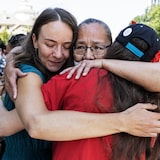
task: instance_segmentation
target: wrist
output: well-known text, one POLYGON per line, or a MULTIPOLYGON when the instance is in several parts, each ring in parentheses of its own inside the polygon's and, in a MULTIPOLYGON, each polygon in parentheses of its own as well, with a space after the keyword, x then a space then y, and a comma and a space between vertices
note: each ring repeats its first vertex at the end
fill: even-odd
POLYGON ((119 123, 117 124, 119 124, 118 128, 119 132, 127 132, 126 128, 127 130, 126 126, 127 122, 128 117, 127 119, 127 114, 123 113, 125 112, 122 112, 118 113, 119 117, 118 115, 118 119, 117 117, 119 123))
POLYGON ((102 59, 101 68, 105 69, 104 64, 105 59, 102 59))

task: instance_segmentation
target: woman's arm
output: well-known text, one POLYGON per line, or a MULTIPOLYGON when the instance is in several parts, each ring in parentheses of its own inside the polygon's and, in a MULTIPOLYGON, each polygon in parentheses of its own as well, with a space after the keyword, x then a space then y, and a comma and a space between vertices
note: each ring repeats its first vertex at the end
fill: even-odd
POLYGON ((11 111, 6 110, 6 108, 4 108, 3 103, 0 99, 0 137, 7 136, 9 136, 16 133, 21 130, 24 129, 22 122, 21 122, 19 117, 16 111, 16 109, 15 109, 11 111))
POLYGON ((160 124, 159 120, 160 118, 160 114, 151 112, 146 109, 151 109, 151 110, 156 108, 156 106, 148 104, 138 104, 131 108, 130 108, 124 112, 118 113, 108 114, 101 114, 87 113, 72 111, 51 111, 47 110, 46 106, 45 106, 41 89, 42 82, 38 75, 32 73, 28 73, 27 77, 19 78, 18 81, 18 95, 16 101, 16 108, 19 115, 23 123, 25 128, 29 133, 31 137, 40 139, 51 140, 72 140, 86 138, 97 137, 117 133, 122 132, 126 132, 134 135, 145 136, 156 136, 160 131, 160 124))
POLYGON ((137 84, 142 86, 148 90, 151 91, 156 92, 160 92, 160 63, 158 62, 153 63, 149 62, 138 62, 132 61, 108 60, 103 60, 103 68, 108 70, 118 75, 119 76, 124 78, 137 84))
POLYGON ((17 68, 14 66, 15 62, 14 56, 15 54, 20 52, 22 50, 21 46, 19 46, 14 48, 7 54, 6 59, 6 64, 4 72, 5 80, 5 89, 13 100, 16 98, 17 94, 17 86, 16 82, 18 77, 22 77, 27 75, 27 73, 23 73, 19 68, 17 68))
POLYGON ((145 62, 127 61, 118 60, 104 59, 99 59, 95 60, 85 60, 81 62, 76 66, 63 71, 61 74, 65 73, 66 71, 70 70, 70 71, 67 77, 68 79, 72 77, 73 74, 76 70, 77 74, 76 78, 77 78, 78 80, 81 75, 86 76, 91 68, 95 67, 107 69, 108 70, 119 76, 124 78, 145 88, 150 91, 156 92, 160 92, 160 63, 158 62, 153 63, 149 62, 145 62))

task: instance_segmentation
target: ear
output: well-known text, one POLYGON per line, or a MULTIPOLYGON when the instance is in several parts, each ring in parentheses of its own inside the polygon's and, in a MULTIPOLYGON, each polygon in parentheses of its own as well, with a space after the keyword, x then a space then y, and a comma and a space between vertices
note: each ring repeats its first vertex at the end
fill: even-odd
POLYGON ((34 32, 32 35, 32 39, 34 47, 34 48, 38 48, 37 38, 34 32))

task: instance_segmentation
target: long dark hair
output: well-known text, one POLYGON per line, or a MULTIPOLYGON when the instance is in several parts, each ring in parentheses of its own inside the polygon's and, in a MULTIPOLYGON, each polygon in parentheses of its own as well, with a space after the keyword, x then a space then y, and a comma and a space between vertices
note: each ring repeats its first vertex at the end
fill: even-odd
POLYGON ((71 66, 73 66, 73 54, 72 47, 74 44, 77 38, 77 21, 75 17, 72 14, 65 10, 61 8, 47 8, 38 16, 28 37, 25 44, 23 45, 23 49, 18 50, 20 51, 15 51, 17 52, 15 58, 16 62, 16 66, 18 66, 20 62, 21 63, 25 63, 30 64, 36 67, 37 68, 45 75, 46 79, 48 79, 52 76, 56 74, 65 68, 71 66), (42 65, 36 53, 36 51, 34 47, 32 39, 32 35, 35 34, 37 39, 39 38, 39 35, 41 27, 46 24, 54 21, 61 21, 65 23, 72 29, 73 33, 73 41, 71 46, 69 59, 67 61, 62 67, 60 71, 56 72, 57 73, 50 72, 42 65))
MULTIPOLYGON (((150 102, 150 103, 158 105, 158 107, 155 111, 160 111, 160 94, 147 91, 144 88, 130 82, 113 74, 113 73, 109 72, 107 76, 110 80, 113 87, 113 112, 120 112, 138 103, 143 103, 150 102)), ((160 158, 160 153, 159 155, 160 147, 160 139, 159 134, 156 141, 154 147, 151 147, 151 138, 146 138, 133 136, 126 133, 119 133, 121 134, 117 134, 114 136, 113 153, 113 160, 141 160, 141 156, 145 154, 146 160, 159 160, 160 158)), ((110 48, 108 50, 107 58, 110 59, 116 59, 133 61, 139 61, 141 60, 127 49, 119 44, 118 42, 114 42, 110 48)), ((141 50, 144 51, 149 47, 146 42, 140 39, 136 38, 132 39, 132 44, 141 46, 141 50)))

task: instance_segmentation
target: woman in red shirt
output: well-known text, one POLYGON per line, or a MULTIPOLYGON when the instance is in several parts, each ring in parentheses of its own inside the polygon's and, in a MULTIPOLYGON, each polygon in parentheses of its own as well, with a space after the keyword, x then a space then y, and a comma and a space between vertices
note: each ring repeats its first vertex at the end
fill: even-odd
MULTIPOLYGON (((103 69, 92 69, 87 77, 82 77, 77 81, 74 76, 71 80, 66 80, 66 74, 54 77, 42 86, 42 90, 46 104, 49 110, 72 110, 97 113, 103 113, 120 112, 131 106, 141 102, 142 103, 150 102, 159 105, 159 94, 146 91, 145 89, 115 75, 103 69)), ((53 159, 58 160, 104 160, 117 160, 117 156, 119 160, 154 160, 158 160, 160 157, 157 152, 160 148, 158 144, 159 135, 157 139, 146 138, 142 138, 130 135, 126 133, 121 133, 111 136, 107 136, 96 138, 83 139, 83 140, 68 141, 54 142, 53 153, 53 159)), ((160 49, 160 42, 157 33, 151 28, 142 24, 134 24, 123 29, 118 36, 112 46, 108 49, 107 58, 114 59, 144 61, 149 62, 160 49)), ((74 50, 82 50, 82 47, 78 46, 74 50)), ((159 111, 158 107, 157 111, 159 111)))

